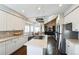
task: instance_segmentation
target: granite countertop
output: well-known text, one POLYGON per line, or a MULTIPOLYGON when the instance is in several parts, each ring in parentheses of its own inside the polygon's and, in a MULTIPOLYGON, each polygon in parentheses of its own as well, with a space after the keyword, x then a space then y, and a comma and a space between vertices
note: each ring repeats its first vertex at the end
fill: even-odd
POLYGON ((65 39, 68 41, 72 43, 73 44, 79 44, 79 39, 65 39))
POLYGON ((8 40, 17 38, 27 36, 25 35, 20 35, 18 36, 9 36, 11 37, 7 36, 9 37, 4 37, 0 38, 0 42, 3 42, 8 40))

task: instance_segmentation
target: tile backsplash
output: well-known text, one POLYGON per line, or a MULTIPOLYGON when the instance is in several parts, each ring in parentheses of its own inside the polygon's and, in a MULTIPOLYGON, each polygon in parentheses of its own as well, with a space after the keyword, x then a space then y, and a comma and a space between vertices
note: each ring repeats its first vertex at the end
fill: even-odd
POLYGON ((24 34, 23 33, 23 31, 22 30, 19 30, 15 31, 0 31, 0 38, 6 37, 17 36, 15 35, 14 34, 18 33, 18 35, 24 34))

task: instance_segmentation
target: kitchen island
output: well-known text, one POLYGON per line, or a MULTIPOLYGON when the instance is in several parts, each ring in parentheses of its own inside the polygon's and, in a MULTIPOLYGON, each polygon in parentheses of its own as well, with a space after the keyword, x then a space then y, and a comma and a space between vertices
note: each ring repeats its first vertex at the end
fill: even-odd
POLYGON ((36 38, 31 39, 30 41, 25 44, 27 47, 27 55, 43 55, 44 53, 44 49, 48 48, 47 47, 47 36, 45 34, 44 38, 40 39, 36 38))

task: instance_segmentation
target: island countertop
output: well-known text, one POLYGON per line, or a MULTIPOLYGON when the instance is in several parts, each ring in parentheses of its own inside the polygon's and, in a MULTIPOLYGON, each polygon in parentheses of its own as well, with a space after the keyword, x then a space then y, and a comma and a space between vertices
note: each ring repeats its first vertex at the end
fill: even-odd
POLYGON ((43 48, 47 48, 47 38, 45 37, 42 39, 34 39, 34 38, 30 40, 30 41, 25 44, 25 45, 30 46, 37 46, 43 48))

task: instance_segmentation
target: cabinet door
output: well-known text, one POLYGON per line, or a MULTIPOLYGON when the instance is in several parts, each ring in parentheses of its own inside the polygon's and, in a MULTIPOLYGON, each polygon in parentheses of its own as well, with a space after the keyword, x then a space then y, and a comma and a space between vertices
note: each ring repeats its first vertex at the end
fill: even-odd
POLYGON ((66 40, 66 53, 69 55, 74 55, 74 50, 75 46, 70 42, 66 40))
POLYGON ((14 25, 17 25, 15 24, 14 23, 14 19, 12 15, 8 14, 7 15, 7 30, 14 30, 14 25))
POLYGON ((23 30, 24 26, 23 23, 24 25, 23 19, 17 17, 9 14, 7 14, 7 30, 23 30))
POLYGON ((20 27, 19 24, 20 23, 17 17, 15 16, 13 16, 14 20, 13 18, 13 29, 16 30, 20 30, 19 27, 20 27))
POLYGON ((12 43, 11 40, 7 40, 9 41, 6 41, 5 46, 6 44, 6 55, 11 54, 12 50, 11 51, 12 47, 12 43))
POLYGON ((25 20, 22 20, 22 25, 21 23, 22 27, 22 30, 26 29, 25 28, 25 20))
POLYGON ((13 45, 12 50, 13 48, 13 52, 17 50, 18 48, 18 43, 17 42, 18 38, 14 38, 12 41, 13 45))
POLYGON ((79 55, 79 44, 77 44, 76 43, 75 47, 74 51, 75 49, 74 55, 79 55))
POLYGON ((15 28, 17 30, 24 30, 25 24, 24 20, 20 18, 16 17, 15 16, 16 20, 15 18, 15 25, 16 23, 15 28))
POLYGON ((23 37, 19 37, 19 39, 21 43, 19 44, 23 45, 24 43, 24 38, 23 37))
POLYGON ((24 45, 25 41, 24 37, 21 37, 17 38, 9 39, 9 40, 5 42, 6 47, 6 51, 5 49, 6 52, 6 55, 10 54, 14 52, 18 49, 24 45))
POLYGON ((5 42, 1 42, 3 43, 0 43, 0 55, 5 55, 5 42))
POLYGON ((23 46, 22 39, 18 38, 16 42, 17 49, 23 46))
POLYGON ((24 38, 25 44, 28 40, 28 36, 24 36, 24 38))
POLYGON ((0 31, 6 31, 6 13, 5 13, 2 11, 0 11, 0 31))
POLYGON ((13 53, 15 50, 15 46, 16 46, 14 42, 13 42, 11 38, 10 40, 6 41, 6 55, 13 53))

